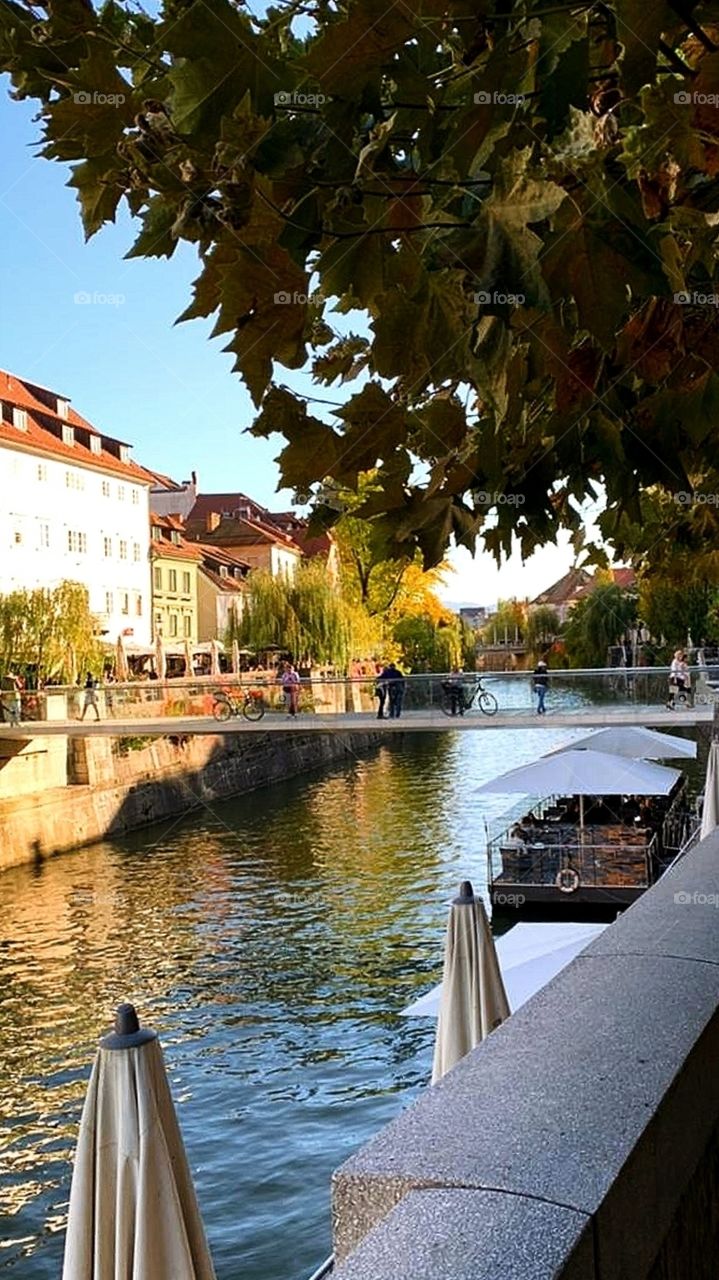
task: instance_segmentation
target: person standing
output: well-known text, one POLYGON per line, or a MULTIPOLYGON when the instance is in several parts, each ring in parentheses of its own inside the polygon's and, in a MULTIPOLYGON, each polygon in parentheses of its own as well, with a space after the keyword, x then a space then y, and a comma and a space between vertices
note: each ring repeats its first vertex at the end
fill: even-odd
POLYGON ((390 718, 400 718, 401 714, 406 684, 404 677, 392 661, 382 674, 388 683, 389 713, 390 718))
POLYGON ((674 709, 677 696, 681 697, 683 701, 687 701, 690 691, 690 675, 684 651, 679 648, 674 654, 669 673, 669 697, 667 705, 670 709, 674 709))
POLYGON ((546 714, 545 702, 547 689, 549 683, 548 668, 546 661, 541 658, 536 664, 533 675, 533 687, 537 697, 537 714, 540 715, 546 714))
POLYGON ((463 673, 460 668, 455 666, 452 669, 447 680, 443 684, 443 690, 447 695, 449 703, 450 714, 453 716, 460 715, 464 715, 465 705, 463 679, 463 673))
POLYGON ((3 717, 12 725, 18 725, 21 720, 21 688, 20 679, 11 668, 1 680, 3 717))
POLYGON ((288 716, 293 718, 297 716, 300 690, 300 678, 298 673, 291 662, 285 662, 280 681, 287 708, 288 716))
POLYGON ((100 716, 97 692, 97 680, 89 670, 86 675, 84 686, 84 696, 82 712, 81 711, 80 720, 84 720, 87 711, 90 707, 94 708, 96 721, 100 721, 100 716))
POLYGON ((378 672, 374 690, 375 696, 378 700, 378 705, 377 718, 381 720, 385 718, 384 713, 384 709, 388 691, 388 685, 386 675, 388 668, 380 668, 378 672))

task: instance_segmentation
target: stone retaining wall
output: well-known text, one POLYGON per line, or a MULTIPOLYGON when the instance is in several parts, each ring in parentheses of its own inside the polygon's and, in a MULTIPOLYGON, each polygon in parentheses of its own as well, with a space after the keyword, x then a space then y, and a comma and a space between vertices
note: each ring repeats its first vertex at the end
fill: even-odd
POLYGON ((715 1280, 719 1272, 719 830, 697 847, 554 980, 445 1077, 338 1170, 333 1180, 336 1280, 604 1280, 715 1280))
MULTIPOLYGON (((68 851, 195 808, 200 805, 250 791, 367 752, 379 744, 381 735, 369 732, 365 735, 319 734, 191 736, 187 738, 162 738, 143 744, 141 739, 90 738, 75 740, 69 758, 68 786, 56 786, 49 780, 46 788, 0 800, 0 869, 37 860, 50 855, 68 851)), ((67 757, 68 740, 61 736, 52 740, 67 757)))

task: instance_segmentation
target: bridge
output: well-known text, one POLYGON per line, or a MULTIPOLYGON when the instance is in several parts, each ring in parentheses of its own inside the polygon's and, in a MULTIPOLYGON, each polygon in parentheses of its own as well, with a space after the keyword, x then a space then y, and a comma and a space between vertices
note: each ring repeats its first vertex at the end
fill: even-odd
POLYGON ((521 711, 509 711, 489 717, 478 712, 450 718, 441 712, 410 711, 398 719, 379 720, 375 714, 364 712, 321 715, 299 714, 294 719, 270 712, 260 721, 251 722, 240 716, 220 724, 211 716, 124 718, 79 721, 69 719, 23 723, 18 726, 0 725, 0 739, 23 740, 49 736, 84 737, 151 737, 200 735, 342 733, 377 733, 388 736, 412 732, 472 732, 494 730, 590 729, 621 725, 636 725, 673 731, 681 727, 711 726, 714 715, 712 707, 700 706, 672 712, 662 707, 600 707, 581 707, 543 716, 521 711))

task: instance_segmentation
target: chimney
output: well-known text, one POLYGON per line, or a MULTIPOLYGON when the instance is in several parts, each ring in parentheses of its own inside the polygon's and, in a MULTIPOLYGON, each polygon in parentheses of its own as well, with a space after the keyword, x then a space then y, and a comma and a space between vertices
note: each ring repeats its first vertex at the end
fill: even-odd
POLYGON ((191 473, 191 481, 192 487, 196 489, 197 485, 197 473, 193 470, 191 473))
POLYGON ((211 511, 206 514, 205 529, 206 533, 212 533, 219 527, 222 518, 219 512, 211 511))

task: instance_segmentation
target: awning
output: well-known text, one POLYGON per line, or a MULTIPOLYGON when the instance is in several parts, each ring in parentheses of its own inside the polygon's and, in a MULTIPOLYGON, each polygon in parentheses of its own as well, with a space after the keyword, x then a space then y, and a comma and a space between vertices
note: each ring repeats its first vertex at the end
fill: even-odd
POLYGON ((536 796, 563 795, 588 795, 595 796, 618 795, 669 795, 681 775, 679 771, 648 762, 588 749, 571 747, 564 751, 543 757, 534 763, 510 770, 475 789, 475 794, 498 793, 502 794, 517 793, 536 796))
POLYGON ((696 758, 697 746, 695 742, 673 735, 637 726, 616 726, 598 730, 550 754, 557 754, 571 750, 589 749, 636 759, 696 758))

